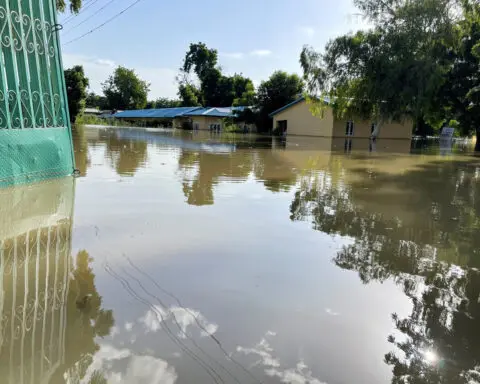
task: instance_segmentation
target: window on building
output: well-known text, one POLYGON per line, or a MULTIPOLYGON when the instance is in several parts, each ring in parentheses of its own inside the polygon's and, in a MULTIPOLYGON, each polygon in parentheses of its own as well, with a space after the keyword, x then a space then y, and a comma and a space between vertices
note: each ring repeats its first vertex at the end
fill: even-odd
POLYGON ((354 134, 354 122, 352 121, 347 121, 346 124, 346 128, 345 135, 348 136, 353 136, 354 134))

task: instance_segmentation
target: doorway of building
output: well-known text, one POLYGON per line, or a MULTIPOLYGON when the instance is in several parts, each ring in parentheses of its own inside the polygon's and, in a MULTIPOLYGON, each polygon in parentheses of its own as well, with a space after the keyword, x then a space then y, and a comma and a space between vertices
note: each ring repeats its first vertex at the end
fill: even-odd
POLYGON ((286 136, 287 132, 287 120, 282 120, 277 122, 277 129, 281 137, 282 136, 286 136))

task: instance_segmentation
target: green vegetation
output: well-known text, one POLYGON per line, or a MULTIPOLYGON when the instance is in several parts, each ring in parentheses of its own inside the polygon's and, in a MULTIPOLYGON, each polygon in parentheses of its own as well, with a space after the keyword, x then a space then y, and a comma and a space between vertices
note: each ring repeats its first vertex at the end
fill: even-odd
POLYGON ((371 29, 338 37, 328 43, 323 54, 305 46, 300 57, 309 96, 328 96, 335 100, 334 107, 337 115, 346 116, 374 117, 380 130, 384 121, 411 118, 417 123, 417 129, 428 126, 439 128, 451 120, 458 120, 463 134, 480 133, 480 75, 478 70, 480 62, 480 5, 472 0, 412 0, 355 0, 356 5, 368 21, 373 25, 371 29))
POLYGON ((147 97, 149 90, 149 84, 138 77, 134 70, 119 66, 109 78, 102 84, 104 93, 107 101, 107 105, 109 109, 118 110, 124 110, 143 109, 147 103, 147 97))
POLYGON ((201 43, 191 44, 186 54, 178 77, 179 89, 178 93, 183 105, 188 106, 204 105, 205 106, 225 106, 240 105, 240 103, 248 103, 254 101, 254 87, 252 81, 248 78, 243 77, 240 73, 232 76, 225 76, 218 64, 218 54, 217 50, 208 48, 205 44, 201 43), (199 86, 192 79, 193 74, 199 79, 199 86))
POLYGON ((77 116, 82 114, 85 107, 87 95, 87 88, 89 84, 89 80, 85 76, 84 70, 82 66, 76 66, 72 68, 65 70, 64 73, 68 97, 68 106, 70 117, 70 121, 73 122, 76 120, 77 116))
POLYGON ((99 110, 106 110, 107 108, 107 100, 105 96, 96 95, 94 92, 91 92, 87 94, 86 103, 86 107, 89 108, 95 108, 99 110))
MULTIPOLYGON (((79 111, 86 107, 101 110, 120 110, 164 108, 170 108, 184 106, 249 106, 253 108, 238 113, 234 120, 256 125, 259 133, 270 133, 272 128, 272 120, 268 116, 271 112, 293 101, 304 92, 304 83, 299 76, 281 71, 275 71, 268 80, 262 82, 257 93, 252 81, 240 74, 225 77, 218 64, 218 52, 214 49, 210 49, 203 43, 191 44, 185 56, 183 64, 178 77, 178 99, 161 98, 151 101, 146 101, 150 85, 140 78, 133 70, 119 66, 103 85, 103 95, 98 95, 93 92, 87 93, 83 91, 80 100, 72 87, 68 89, 68 97, 75 102, 81 102, 79 111), (199 80, 199 84, 193 81, 192 76, 199 80)), ((116 125, 111 121, 107 121, 89 116, 80 116, 79 112, 74 112, 71 120, 81 124, 116 125)), ((231 131, 242 131, 233 123, 228 126, 231 131)))
MULTIPOLYGON (((240 74, 225 76, 218 62, 218 52, 201 42, 191 44, 185 55, 178 77, 178 100, 163 98, 147 102, 149 85, 130 69, 118 67, 103 85, 104 97, 89 93, 86 102, 87 107, 118 110, 188 106, 253 106, 249 111, 239 113, 238 117, 249 123, 256 123, 258 132, 271 133, 272 121, 267 115, 294 100, 305 91, 315 113, 321 113, 324 107, 323 97, 330 96, 336 115, 343 118, 350 117, 373 118, 379 131, 386 121, 412 119, 415 123, 417 134, 429 135, 446 125, 456 125, 456 134, 480 136, 480 12, 480 4, 473 0, 354 0, 355 4, 372 26, 370 29, 337 37, 329 42, 321 53, 305 45, 299 58, 303 69, 303 81, 299 76, 277 70, 255 90, 252 80, 240 74)), ((82 108, 81 98, 69 89, 69 98, 73 97, 71 109, 75 117, 82 108)), ((480 151, 480 139, 476 148, 480 151)))
POLYGON ((295 74, 291 74, 281 71, 275 71, 268 80, 262 82, 259 87, 256 100, 259 111, 257 119, 257 127, 259 132, 269 132, 272 127, 271 119, 268 115, 272 112, 292 102, 302 95, 304 88, 304 83, 300 77, 295 74))
POLYGON ((179 100, 172 99, 166 98, 158 98, 157 100, 153 101, 148 101, 146 107, 145 106, 146 109, 165 108, 170 108, 181 107, 183 103, 179 100))
POLYGON ((77 117, 75 121, 75 124, 80 125, 92 125, 115 126, 131 126, 131 124, 126 124, 126 123, 119 120, 113 119, 115 118, 106 119, 102 119, 97 116, 93 115, 86 115, 82 114, 77 117))

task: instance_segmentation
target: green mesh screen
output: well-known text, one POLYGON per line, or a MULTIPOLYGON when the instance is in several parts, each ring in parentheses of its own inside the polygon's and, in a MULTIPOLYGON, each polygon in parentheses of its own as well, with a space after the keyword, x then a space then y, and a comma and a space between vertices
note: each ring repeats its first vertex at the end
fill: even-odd
POLYGON ((74 167, 73 153, 65 88, 56 20, 56 11, 54 0, 0 0, 0 187, 35 181, 72 174, 74 167))

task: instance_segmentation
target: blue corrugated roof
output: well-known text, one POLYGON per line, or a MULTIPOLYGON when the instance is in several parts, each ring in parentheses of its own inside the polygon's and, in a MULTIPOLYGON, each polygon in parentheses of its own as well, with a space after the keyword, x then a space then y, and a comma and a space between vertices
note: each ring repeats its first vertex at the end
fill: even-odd
POLYGON ((219 117, 226 118, 230 117, 234 117, 234 113, 232 109, 233 108, 211 108, 205 107, 207 108, 201 108, 190 112, 184 113, 184 116, 202 116, 219 117))
POLYGON ((113 117, 120 118, 174 118, 196 110, 202 107, 179 107, 177 108, 165 108, 157 109, 135 110, 131 110, 117 113, 113 117))
POLYGON ((173 118, 183 116, 204 116, 225 118, 234 117, 236 111, 243 111, 246 107, 238 106, 240 107, 230 107, 222 108, 218 107, 214 108, 210 107, 188 107, 168 108, 156 109, 134 110, 119 112, 113 116, 117 118, 173 118))

